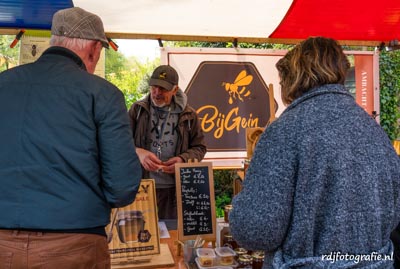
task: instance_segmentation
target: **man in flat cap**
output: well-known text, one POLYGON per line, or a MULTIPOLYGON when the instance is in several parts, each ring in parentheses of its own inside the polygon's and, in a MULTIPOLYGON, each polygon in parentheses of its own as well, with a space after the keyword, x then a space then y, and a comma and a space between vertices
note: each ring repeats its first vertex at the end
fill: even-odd
POLYGON ((201 161, 206 153, 206 147, 204 141, 204 137, 196 111, 188 104, 186 95, 178 86, 179 77, 177 71, 172 67, 168 65, 161 65, 154 70, 149 81, 150 93, 141 100, 133 104, 129 111, 133 134, 137 152, 139 156, 143 171, 143 178, 155 178, 158 213, 159 219, 172 220, 177 218, 177 211, 175 181, 175 164, 195 160, 201 161))
POLYGON ((141 180, 140 163, 135 151, 131 130, 122 92, 109 82, 93 74, 102 49, 108 45, 101 20, 98 16, 76 7, 57 11, 53 17, 51 45, 36 62, 11 69, 0 74, 0 137, 2 144, 0 155, 0 210, 2 214, 0 222, 0 264, 9 268, 83 268, 111 268, 105 227, 110 222, 110 208, 129 205, 134 199, 141 180))

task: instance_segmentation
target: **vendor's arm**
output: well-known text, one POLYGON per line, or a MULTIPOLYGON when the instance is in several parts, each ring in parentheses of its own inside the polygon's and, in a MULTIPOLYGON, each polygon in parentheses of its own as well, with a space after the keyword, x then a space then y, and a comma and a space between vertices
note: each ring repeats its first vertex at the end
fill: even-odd
POLYGON ((295 169, 296 164, 293 141, 280 131, 272 124, 261 137, 257 145, 243 184, 243 188, 241 192, 233 198, 233 209, 229 215, 230 227, 233 236, 238 243, 245 248, 252 249, 260 249, 268 251, 274 250, 281 246, 287 232, 291 217, 293 201, 295 169))
POLYGON ((136 151, 136 152, 139 158, 140 162, 145 169, 145 170, 150 171, 158 171, 159 169, 163 169, 164 165, 163 165, 161 160, 152 152, 142 148, 138 148, 137 146, 136 151))
POLYGON ((174 174, 175 172, 175 164, 178 163, 183 163, 183 159, 179 157, 173 157, 171 158, 165 162, 162 163, 166 166, 163 168, 163 172, 171 174, 174 174))

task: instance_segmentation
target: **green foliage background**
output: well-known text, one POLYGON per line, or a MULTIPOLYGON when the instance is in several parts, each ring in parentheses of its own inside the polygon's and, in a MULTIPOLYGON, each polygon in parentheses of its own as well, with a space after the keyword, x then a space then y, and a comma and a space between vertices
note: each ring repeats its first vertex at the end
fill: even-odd
POLYGON ((400 140, 400 50, 387 52, 383 50, 380 55, 379 61, 380 81, 380 123, 383 128, 390 138, 392 140, 400 140))
POLYGON ((14 40, 14 36, 4 35, 0 35, 0 72, 4 71, 14 66, 16 66, 19 60, 19 43, 13 48, 9 47, 13 40, 14 40))
POLYGON ((216 213, 217 217, 224 217, 224 206, 230 204, 233 194, 233 184, 234 180, 238 177, 235 170, 222 170, 214 169, 213 171, 214 183, 215 199, 216 213))
POLYGON ((110 49, 106 51, 106 79, 118 87, 124 94, 127 108, 129 109, 134 102, 142 98, 148 91, 148 81, 152 72, 159 63, 159 59, 152 61, 143 63, 139 61, 134 57, 128 59, 122 53, 110 49))

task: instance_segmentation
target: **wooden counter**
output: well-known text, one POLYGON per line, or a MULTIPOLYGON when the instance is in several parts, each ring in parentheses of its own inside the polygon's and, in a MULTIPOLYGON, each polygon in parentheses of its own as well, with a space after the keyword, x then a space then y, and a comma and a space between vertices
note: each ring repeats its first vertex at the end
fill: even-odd
MULTIPOLYGON (((178 238, 178 231, 176 230, 169 230, 170 238, 161 238, 160 241, 161 244, 167 244, 174 260, 175 265, 170 267, 163 267, 166 268, 185 269, 187 268, 184 263, 183 259, 183 255, 182 251, 178 257, 178 246, 177 242, 178 238)), ((161 267, 156 267, 159 268, 163 268, 161 267)))

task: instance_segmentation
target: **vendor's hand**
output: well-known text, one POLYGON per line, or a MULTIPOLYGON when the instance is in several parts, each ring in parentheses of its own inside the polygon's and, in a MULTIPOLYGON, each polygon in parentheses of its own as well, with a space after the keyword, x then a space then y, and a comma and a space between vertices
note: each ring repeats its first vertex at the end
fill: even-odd
POLYGON ((163 168, 163 172, 171 174, 174 174, 175 172, 175 164, 178 163, 182 163, 184 162, 182 158, 178 157, 173 157, 168 160, 162 163, 165 167, 163 168))
POLYGON ((136 152, 138 156, 141 163, 145 170, 150 171, 158 171, 161 169, 165 169, 163 163, 162 165, 162 161, 153 153, 149 151, 142 148, 136 148, 136 152))

